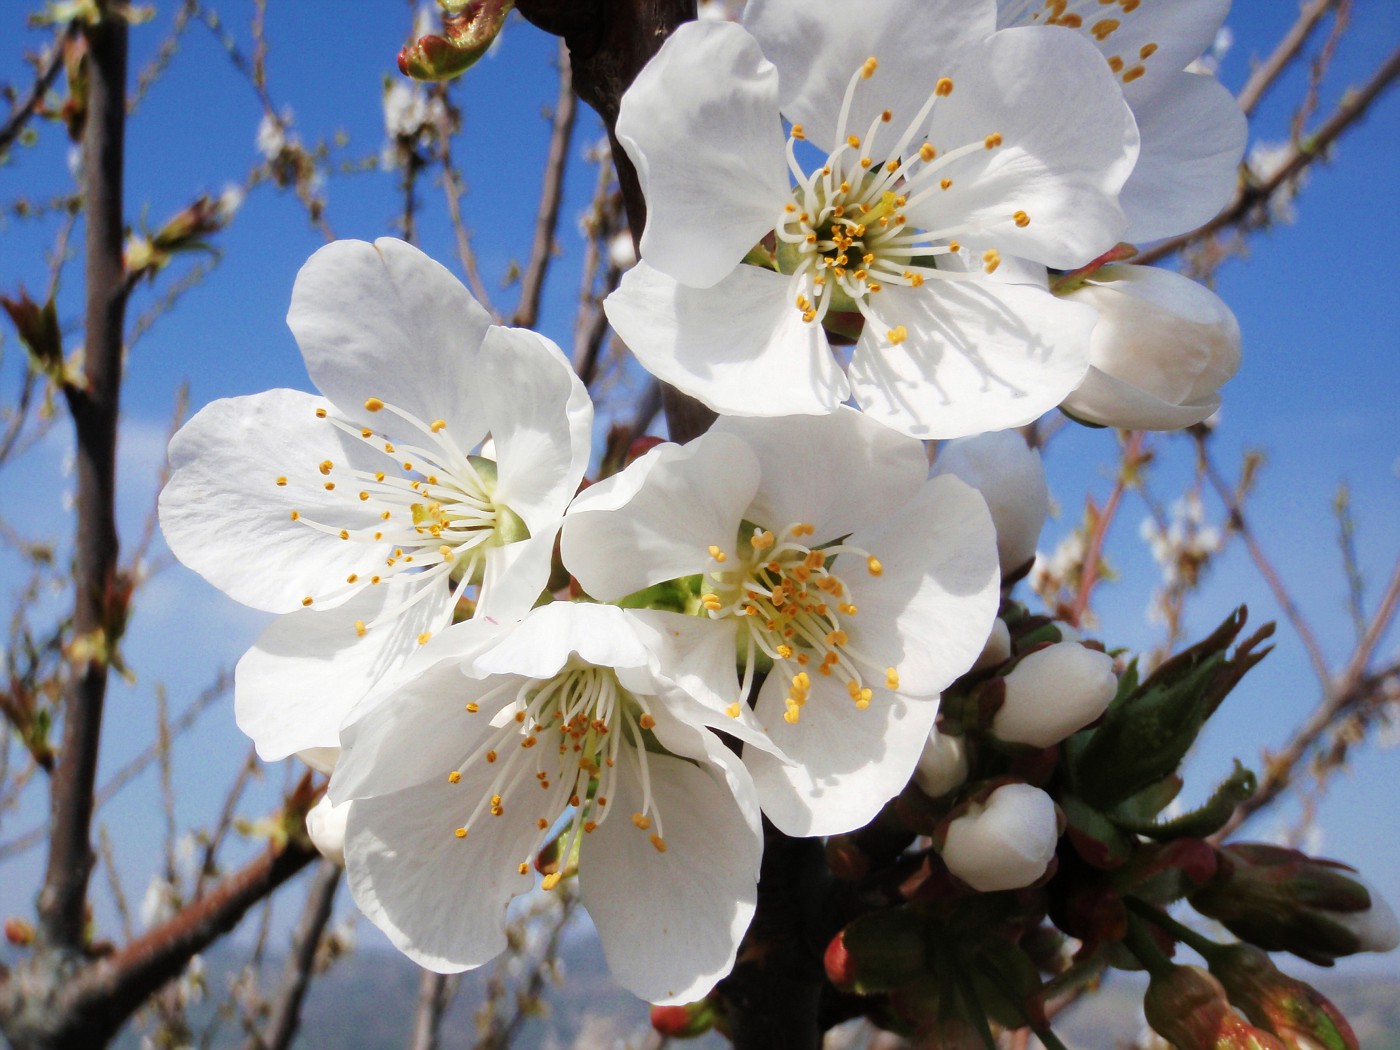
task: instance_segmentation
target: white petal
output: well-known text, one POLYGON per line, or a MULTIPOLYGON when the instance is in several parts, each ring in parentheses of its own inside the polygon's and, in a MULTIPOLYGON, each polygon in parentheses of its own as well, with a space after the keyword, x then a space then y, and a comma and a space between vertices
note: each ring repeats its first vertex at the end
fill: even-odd
POLYGON ((858 711, 841 682, 813 674, 810 695, 795 726, 784 721, 786 683, 772 673, 760 692, 756 713, 775 743, 795 763, 786 763, 770 753, 746 748, 743 758, 755 782, 763 811, 780 830, 795 836, 833 835, 852 830, 868 823, 885 803, 907 785, 938 712, 937 697, 910 699, 879 689, 866 709, 858 711))
POLYGON ((1084 265, 1119 241, 1127 225, 1116 198, 1132 169, 1138 153, 1138 134, 1130 111, 1100 54, 1074 35, 1050 28, 1004 29, 966 54, 952 77, 956 88, 934 107, 927 135, 940 154, 999 135, 1002 143, 935 166, 953 184, 945 191, 935 189, 922 203, 911 199, 909 221, 928 230, 955 229, 960 240, 984 239, 1003 253, 1066 269, 1084 265), (1016 224, 1020 211, 1029 217, 1025 226, 1016 224))
POLYGON ((814 524, 816 541, 826 542, 883 519, 896 511, 921 484, 927 472, 927 459, 921 443, 897 433, 849 407, 843 405, 830 415, 772 419, 721 417, 711 431, 736 435, 750 447, 760 466, 761 484, 744 518, 778 531, 798 522, 814 524))
POLYGON ((887 425, 916 437, 952 438, 1027 424, 1057 404, 1081 381, 1088 367, 1089 341, 1096 314, 1034 287, 984 282, 929 280, 920 289, 888 288, 871 301, 880 325, 867 324, 850 366, 851 382, 863 411, 887 425), (902 324, 908 336, 900 345, 890 345, 884 333, 902 324))
POLYGON ((714 565, 707 548, 717 546, 729 557, 735 556, 740 522, 759 485, 758 463, 746 444, 729 434, 710 432, 682 447, 674 444, 658 445, 621 472, 583 491, 570 507, 562 529, 561 550, 564 561, 588 595, 611 602, 658 582, 701 573, 714 565))
POLYGON ((271 613, 301 609, 305 596, 317 597, 344 586, 348 574, 373 572, 391 550, 391 545, 342 540, 292 519, 292 512, 336 528, 367 532, 378 524, 378 506, 358 501, 345 485, 328 493, 317 465, 328 459, 339 468, 382 469, 382 457, 314 413, 328 403, 318 396, 281 389, 250 396, 216 401, 205 407, 174 436, 169 449, 172 477, 159 497, 160 524, 174 555, 237 601, 271 613))
POLYGON ((884 108, 895 108, 894 126, 902 128, 933 91, 938 78, 947 75, 962 52, 994 31, 995 10, 990 0, 861 0, 750 0, 743 20, 780 72, 779 105, 787 119, 803 125, 808 137, 825 151, 846 134, 862 135, 884 108), (847 126, 838 133, 837 122, 849 81, 870 56, 880 63, 874 75, 857 87, 847 126))
POLYGON ((490 789, 493 768, 482 771, 469 770, 459 784, 449 784, 445 777, 390 795, 356 800, 351 808, 345 845, 348 881, 357 906, 398 948, 425 968, 444 973, 473 968, 488 961, 505 949, 505 909, 512 897, 533 887, 533 872, 522 875, 517 870, 538 834, 533 814, 524 807, 510 807, 502 817, 479 819, 464 839, 453 835, 479 798, 490 789))
POLYGON ((350 802, 335 806, 329 798, 323 796, 307 814, 305 822, 308 835, 316 849, 325 857, 341 867, 345 866, 344 843, 350 807, 350 802))
POLYGON ((748 781, 741 772, 724 769, 735 760, 724 758, 719 747, 704 764, 660 754, 647 754, 651 792, 664 823, 665 853, 652 846, 648 832, 636 828, 627 817, 642 808, 641 784, 635 774, 618 776, 609 802, 610 818, 583 842, 579 868, 583 901, 597 928, 611 973, 620 984, 648 1001, 671 1004, 701 999, 730 969, 755 908, 761 845, 755 805, 735 800, 735 785, 748 781))
MULTIPOLYGON (((464 449, 476 445, 483 435, 477 421, 484 399, 477 376, 477 357, 491 318, 449 271, 412 246, 398 239, 382 238, 371 244, 360 241, 336 241, 315 252, 297 276, 287 320, 300 346, 312 381, 333 403, 347 413, 360 409, 366 399, 373 396, 414 414, 425 423, 446 419, 450 432, 464 449)), ((376 423, 394 425, 386 413, 376 423)))
POLYGON ((1064 400, 1062 407, 1075 418, 1100 425, 1143 430, 1179 430, 1203 421, 1220 408, 1220 395, 1211 395, 1187 404, 1172 404, 1092 367, 1080 386, 1064 400))
POLYGON ((355 622, 372 622, 383 610, 405 600, 412 592, 410 581, 400 578, 378 587, 368 587, 341 606, 328 610, 304 609, 276 618, 238 662, 235 675, 235 713, 239 728, 253 740, 263 761, 274 761, 308 749, 337 747, 342 722, 357 702, 399 669, 418 648, 418 635, 439 628, 450 616, 450 592, 445 585, 393 620, 358 637, 355 622))
POLYGON ((1000 580, 994 527, 982 496, 955 477, 931 478, 894 516, 850 536, 849 543, 873 554, 884 566, 880 577, 869 576, 859 565, 843 570, 841 556, 836 559, 860 612, 846 621, 853 649, 865 653, 880 666, 896 667, 902 693, 934 697, 975 662, 991 632, 998 605, 1000 580))
POLYGON ((649 210, 640 246, 643 259, 685 285, 701 288, 713 286, 736 267, 748 251, 772 228, 790 196, 778 102, 778 72, 764 58, 753 38, 737 25, 720 21, 682 24, 636 78, 622 99, 616 134, 637 167, 649 210))
POLYGON ((1179 72, 1152 103, 1135 109, 1142 140, 1140 158, 1122 193, 1121 202, 1130 222, 1125 239, 1140 243, 1193 230, 1210 220, 1232 199, 1238 185, 1239 165, 1247 137, 1247 122, 1232 94, 1211 76, 1179 72))
POLYGON ((791 279, 760 267, 740 266, 712 289, 690 289, 643 262, 624 275, 620 287, 605 300, 606 313, 615 330, 649 372, 721 413, 766 416, 827 413, 847 398, 850 390, 818 325, 804 323, 789 294, 791 279))
POLYGON ((619 670, 639 669, 645 672, 655 666, 655 659, 638 635, 628 611, 610 606, 556 601, 537 608, 475 659, 473 665, 479 673, 520 675, 541 680, 552 678, 575 655, 591 665, 619 670))
POLYGON ((539 601, 547 586, 551 572, 554 544, 559 524, 558 520, 540 529, 539 533, 523 540, 488 548, 485 553, 485 567, 478 604, 474 616, 505 624, 520 619, 539 601))
POLYGON ((593 414, 591 400, 569 362, 555 344, 529 330, 491 327, 482 346, 480 372, 474 381, 492 392, 483 410, 494 441, 499 476, 493 498, 519 515, 533 532, 558 519, 577 489, 589 459, 593 414))
POLYGON ((1039 451, 1029 447, 1018 432, 1005 431, 954 440, 940 446, 933 474, 952 474, 977 489, 986 501, 996 529, 999 560, 1004 575, 1008 575, 1026 566, 1035 557, 1037 541, 1050 509, 1049 492, 1039 451))

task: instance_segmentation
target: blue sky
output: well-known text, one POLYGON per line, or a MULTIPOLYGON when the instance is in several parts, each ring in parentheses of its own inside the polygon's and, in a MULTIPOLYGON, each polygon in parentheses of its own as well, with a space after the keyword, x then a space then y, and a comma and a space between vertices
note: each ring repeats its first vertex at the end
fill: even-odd
MULTIPOLYGON (((1263 541, 1333 658, 1341 660, 1350 638, 1331 501, 1340 480, 1353 486, 1360 564, 1374 591, 1389 574, 1400 547, 1400 444, 1395 437, 1400 362, 1394 277, 1375 258, 1400 235, 1395 171, 1400 170, 1400 108, 1393 92, 1339 148, 1333 165, 1317 167, 1298 206, 1298 221, 1254 239, 1249 255, 1222 267, 1218 289, 1239 316, 1245 339, 1244 369, 1226 391, 1224 417, 1216 442, 1222 463, 1235 463, 1246 448, 1263 448, 1269 459, 1252 508, 1263 541)), ((121 525, 131 544, 151 507, 175 387, 188 378, 192 410, 216 398, 308 383, 284 317, 295 271, 323 240, 291 197, 264 185, 250 196, 232 227, 218 238, 221 264, 135 347, 125 397, 121 525)), ((466 131, 456 150, 471 190, 462 204, 488 287, 528 251, 547 125, 540 112, 555 99, 554 40, 515 20, 495 53, 468 75, 462 94, 466 131)), ((216 193, 256 163, 257 99, 207 30, 195 25, 133 119, 129 141, 128 214, 156 226, 202 192, 216 193)), ((349 136, 331 164, 376 155, 384 140, 380 91, 411 20, 411 6, 386 0, 354 4, 304 0, 268 6, 269 88, 278 107, 290 107, 303 141, 349 136)), ((140 681, 112 690, 102 773, 108 776, 149 740, 154 723, 153 686, 163 681, 176 711, 246 647, 264 623, 177 565, 144 590, 126 647, 140 681)), ((1277 747, 1318 693, 1298 640, 1281 626, 1277 652, 1251 675, 1214 723, 1190 768, 1190 796, 1204 795, 1237 755, 1249 763, 1263 746, 1277 747)), ((1396 849, 1397 753, 1368 745, 1356 755, 1351 773, 1334 781, 1322 806, 1323 852, 1362 864, 1366 875, 1400 906, 1400 856, 1396 849)), ((56 224, 12 218, 8 202, 68 189, 67 140, 50 124, 35 148, 16 151, 0 173, 0 290, 42 289, 56 224)), ((226 704, 207 714, 176 756, 177 808, 183 824, 209 824, 246 747, 226 704)), ((1123 577, 1100 588, 1097 607, 1111 645, 1150 646, 1158 635, 1143 614, 1158 577, 1136 536, 1144 506, 1130 497, 1108 551, 1123 577)), ((24 535, 41 536, 70 528, 61 466, 69 444, 61 425, 7 472, 0 514, 24 535)), ((547 290, 541 330, 567 346, 576 296, 579 241, 573 229, 591 194, 595 172, 580 157, 601 132, 587 109, 582 111, 560 228, 564 251, 547 290)), ((1066 512, 1048 528, 1041 547, 1049 550, 1075 521, 1086 488, 1102 500, 1111 486, 1112 432, 1071 429, 1055 441, 1048 461, 1052 490, 1066 512)), ((1320 102, 1324 113, 1400 41, 1400 9, 1390 0, 1359 0, 1320 102)), ((331 172, 326 187, 328 220, 338 236, 370 238, 388 233, 400 199, 395 175, 331 172)), ((139 900, 161 829, 151 815, 157 780, 147 774, 102 813, 115 832, 127 890, 139 900)), ((1221 561, 1196 601, 1188 632, 1198 635, 1246 600, 1257 623, 1278 616, 1276 606, 1237 546, 1221 561)), ((1291 23, 1296 4, 1240 0, 1228 23, 1235 36, 1220 75, 1234 89, 1291 23)), ((1255 123, 1254 141, 1281 140, 1305 74, 1297 69, 1266 100, 1255 123)), ((438 190, 427 182, 420 243, 430 254, 458 269, 438 190)), ((23 911, 43 855, 38 849, 8 867, 0 886, 0 913, 23 911)), ((133 72, 146 65, 170 27, 169 3, 156 21, 133 32, 133 72)), ((1163 441, 1158 493, 1190 469, 1186 441, 1163 441)), ((0 81, 23 79, 15 47, 42 45, 42 33, 12 33, 0 58, 0 81)), ((59 303, 71 340, 79 324, 80 267, 70 265, 59 303)), ((0 842, 45 819, 40 792, 0 826, 0 842)), ((251 4, 228 1, 219 10, 246 50, 251 4)), ((7 331, 0 389, 11 398, 19 365, 18 346, 7 331)), ((181 262, 132 302, 134 319, 189 265, 181 262)), ((13 559, 0 560, 0 584, 8 597, 20 584, 13 559)), ((284 774, 275 766, 253 798, 271 799, 284 774)), ((112 916, 105 891, 98 889, 99 915, 112 916)), ((1270 816, 1253 829, 1260 836, 1273 830, 1270 816)), ((497 304, 512 305, 514 291, 500 291, 497 304)), ((1380 651, 1395 656, 1394 631, 1380 651)))

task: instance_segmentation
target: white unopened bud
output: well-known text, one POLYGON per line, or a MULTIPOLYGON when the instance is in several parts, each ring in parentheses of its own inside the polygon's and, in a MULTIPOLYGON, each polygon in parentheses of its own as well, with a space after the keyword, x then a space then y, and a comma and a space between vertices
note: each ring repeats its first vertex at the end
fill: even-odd
POLYGON ((937 798, 959 787, 966 781, 969 770, 964 737, 944 734, 935 729, 931 732, 916 766, 914 781, 921 790, 932 798, 937 798))
POLYGON ((1054 856, 1058 835, 1058 819, 1053 801, 1048 794, 1030 785, 1015 783, 996 788, 983 804, 973 804, 968 811, 950 823, 942 850, 942 858, 955 876, 982 893, 1030 886, 1043 875, 1054 856))
POLYGON ((338 805, 333 805, 328 797, 323 796, 307 814, 306 823, 307 831, 312 842, 323 856, 341 866, 345 865, 344 846, 347 822, 352 802, 348 801, 338 805))
POLYGON ((340 753, 340 747, 329 746, 306 749, 296 752, 296 757, 312 769, 328 776, 333 772, 340 753))
POLYGON ((1355 879, 1364 885, 1371 898, 1371 908, 1360 912, 1328 912, 1329 919, 1345 927, 1355 934, 1361 941, 1359 950, 1384 953, 1400 947, 1400 923, 1390 906, 1373 885, 1360 879, 1355 879))
POLYGON ((1106 710, 1117 690, 1117 679, 1113 672, 1113 660, 1107 654, 1087 648, 1076 642, 1060 642, 1026 656, 1005 678, 1005 700, 992 721, 990 732, 1000 740, 1045 748, 1059 742, 1095 720, 1106 710))
POLYGON ((1011 645, 1009 628, 1003 619, 998 618, 994 622, 991 633, 981 654, 973 664, 972 671, 978 671, 999 665, 1011 656, 1011 645))
POLYGON ((630 231, 624 230, 614 235, 608 242, 608 253, 610 265, 619 271, 627 271, 637 264, 638 258, 635 246, 630 231))
POLYGON ((1100 314, 1089 343, 1091 368, 1082 385, 1063 402, 1064 410, 1088 422, 1123 428, 1158 430, 1180 429, 1201 422, 1220 408, 1219 388, 1239 370, 1242 340, 1236 319, 1226 304, 1209 289, 1174 272, 1147 266, 1111 265, 1101 268, 1090 281, 1065 297, 1095 307, 1100 314))
POLYGON ((1003 431, 949 441, 942 445, 932 474, 952 474, 978 490, 987 502, 996 531, 999 560, 1004 576, 1019 570, 1034 558, 1038 537, 1049 512, 1049 494, 1039 453, 1029 448, 1017 431, 1003 431))

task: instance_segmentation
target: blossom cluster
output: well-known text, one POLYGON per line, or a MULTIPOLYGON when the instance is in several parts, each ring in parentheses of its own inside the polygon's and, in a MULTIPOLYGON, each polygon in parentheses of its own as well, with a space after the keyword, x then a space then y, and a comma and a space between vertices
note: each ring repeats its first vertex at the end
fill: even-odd
MULTIPOLYGON (((616 132, 640 176, 649 214, 636 261, 606 303, 609 320, 646 370, 721 413, 710 431, 685 444, 661 443, 611 475, 586 482, 594 418, 589 396, 558 347, 538 333, 499 326, 448 271, 400 240, 333 242, 298 274, 288 318, 318 394, 281 390, 211 403, 174 438, 160 520, 173 553, 235 599, 276 616, 236 669, 236 718, 266 760, 296 755, 331 776, 310 833, 345 864, 357 905, 410 957, 444 973, 481 965, 505 948, 505 912, 513 897, 575 876, 615 976, 637 994, 660 1004, 697 1000, 729 971, 754 910, 763 840, 759 815, 790 836, 836 836, 865 826, 913 780, 932 799, 959 789, 968 774, 962 735, 939 723, 940 697, 967 673, 996 674, 999 706, 986 731, 1005 745, 1048 749, 1103 715, 1117 688, 1112 658, 1064 633, 1013 663, 1001 591, 1028 571, 1049 501, 1038 458, 1013 430, 1056 408, 1093 425, 1174 429, 1206 419, 1239 361, 1239 328, 1215 294, 1173 273, 1129 265, 1130 246, 1205 222, 1233 193, 1244 121, 1215 79, 1187 71, 1225 17, 1224 0, 1166 6, 1102 0, 750 0, 738 21, 720 14, 679 27, 623 97, 616 132), (926 439, 948 439, 931 471, 926 439)), ((1048 794, 1026 783, 1004 783, 967 799, 936 838, 949 872, 977 891, 1025 887, 1047 873, 1065 822, 1048 794)))

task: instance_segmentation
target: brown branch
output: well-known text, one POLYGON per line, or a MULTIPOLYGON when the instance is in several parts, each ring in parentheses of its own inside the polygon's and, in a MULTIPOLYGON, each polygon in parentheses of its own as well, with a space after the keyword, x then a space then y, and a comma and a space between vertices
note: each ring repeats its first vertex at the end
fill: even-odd
POLYGON ((555 253, 555 237, 562 198, 564 181, 570 154, 577 108, 567 51, 562 41, 559 48, 559 91, 552 119, 552 127, 530 258, 523 275, 519 302, 512 322, 515 326, 529 328, 534 326, 538 317, 544 284, 555 253))
POLYGON ((38 902, 41 944, 67 952, 77 951, 82 942, 88 881, 94 860, 90 840, 94 787, 113 628, 124 601, 117 576, 118 542, 115 520, 115 461, 123 344, 123 195, 127 24, 118 18, 86 28, 90 68, 90 108, 85 128, 83 177, 87 229, 86 270, 85 366, 82 384, 64 387, 76 432, 77 528, 75 541, 73 642, 74 678, 65 698, 62 750, 51 782, 51 834, 48 864, 38 902))
POLYGON ((1135 480, 1142 461, 1141 452, 1144 436, 1142 431, 1133 431, 1123 452, 1121 466, 1113 488, 1105 505, 1096 515, 1093 529, 1088 541, 1076 595, 1068 615, 1068 623, 1078 628, 1088 609, 1093 589, 1099 578, 1098 570, 1108 532, 1127 489, 1135 480))
POLYGON ((439 1050, 441 1022, 456 989, 457 981, 456 975, 436 973, 425 969, 420 976, 418 998, 409 1050, 439 1050))
POLYGON ((13 108, 0 129, 0 156, 4 155, 37 111, 45 95, 63 68, 63 57, 67 41, 77 34, 75 23, 70 23, 56 37, 48 54, 40 64, 37 77, 29 93, 23 101, 13 108))
POLYGON ((1161 243, 1134 258, 1135 263, 1145 265, 1159 261, 1235 225, 1243 223, 1283 187, 1293 181, 1314 162, 1325 156, 1329 148, 1351 127, 1365 116, 1372 105, 1400 74, 1400 49, 1393 51, 1361 89, 1348 93, 1327 121, 1310 137, 1294 146, 1290 158, 1263 182, 1247 181, 1242 185, 1231 204, 1211 221, 1194 231, 1161 243))
POLYGON ((286 962, 278 993, 264 1031, 250 1036, 244 1050, 289 1050, 299 1026, 302 1008, 322 934, 331 916, 336 892, 342 880, 342 869, 331 860, 323 860, 317 868, 308 892, 302 916, 293 937, 293 949, 286 962))
POLYGON ((1303 7, 1297 20, 1267 59, 1255 69, 1237 97, 1240 108, 1247 116, 1252 115, 1265 95, 1300 52, 1329 10, 1338 6, 1341 0, 1310 0, 1303 7))

